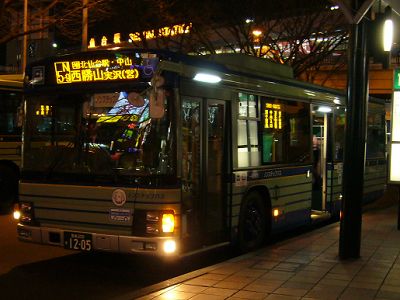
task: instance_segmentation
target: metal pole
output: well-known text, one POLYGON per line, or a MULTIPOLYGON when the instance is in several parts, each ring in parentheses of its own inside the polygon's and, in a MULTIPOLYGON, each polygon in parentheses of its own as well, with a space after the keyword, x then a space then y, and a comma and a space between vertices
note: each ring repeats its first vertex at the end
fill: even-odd
POLYGON ((397 229, 400 230, 400 185, 398 185, 396 190, 397 190, 398 206, 398 218, 397 229))
POLYGON ((82 0, 82 51, 87 51, 88 35, 88 1, 90 0, 82 0))
POLYGON ((23 44, 22 49, 23 47, 22 60, 22 70, 21 70, 23 74, 25 73, 25 69, 27 64, 27 41, 28 37, 27 33, 28 29, 28 0, 24 0, 24 12, 23 31, 24 32, 23 39, 23 44))
MULTIPOLYGON (((341 259, 354 258, 359 258, 360 254, 362 214, 362 206, 364 174, 366 143, 366 127, 368 96, 368 68, 366 38, 367 25, 365 19, 358 24, 351 24, 349 47, 348 79, 347 98, 346 129, 344 158, 343 171, 343 195, 340 227, 339 250, 339 256, 341 259)), ((353 0, 353 11, 357 11, 360 6, 357 0, 353 0)))

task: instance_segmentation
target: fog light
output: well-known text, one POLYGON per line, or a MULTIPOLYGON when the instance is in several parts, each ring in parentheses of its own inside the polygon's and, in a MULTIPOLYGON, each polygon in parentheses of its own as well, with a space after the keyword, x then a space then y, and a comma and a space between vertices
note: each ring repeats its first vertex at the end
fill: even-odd
POLYGON ((172 240, 167 240, 169 241, 164 242, 163 248, 165 253, 170 254, 176 251, 176 242, 172 240))

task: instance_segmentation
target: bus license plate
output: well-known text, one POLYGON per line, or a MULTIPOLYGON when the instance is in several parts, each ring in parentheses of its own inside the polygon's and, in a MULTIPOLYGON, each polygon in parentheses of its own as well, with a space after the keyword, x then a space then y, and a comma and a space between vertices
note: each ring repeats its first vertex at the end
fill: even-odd
POLYGON ((92 249, 92 234, 73 232, 64 232, 64 248, 68 249, 84 251, 91 251, 92 249))

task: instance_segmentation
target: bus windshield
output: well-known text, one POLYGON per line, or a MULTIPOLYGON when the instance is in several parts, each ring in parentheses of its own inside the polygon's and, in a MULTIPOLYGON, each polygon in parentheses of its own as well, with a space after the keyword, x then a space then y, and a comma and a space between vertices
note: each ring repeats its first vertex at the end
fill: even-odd
POLYGON ((49 180, 58 178, 64 181, 68 178, 81 181, 85 178, 91 182, 102 179, 108 181, 112 178, 112 182, 153 175, 175 175, 175 167, 174 140, 170 113, 174 110, 168 109, 170 94, 165 93, 165 112, 162 118, 155 119, 150 117, 149 97, 150 89, 141 93, 130 91, 121 91, 114 93, 50 95, 44 96, 31 96, 27 98, 27 115, 24 140, 23 159, 24 163, 23 168, 24 173, 44 175, 49 180))

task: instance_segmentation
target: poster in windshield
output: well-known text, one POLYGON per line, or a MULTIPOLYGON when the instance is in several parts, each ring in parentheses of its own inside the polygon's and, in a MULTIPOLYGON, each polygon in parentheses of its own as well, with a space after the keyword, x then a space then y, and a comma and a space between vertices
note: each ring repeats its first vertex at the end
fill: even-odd
MULTIPOLYGON (((83 181, 83 175, 91 181, 102 178, 113 178, 113 180, 123 180, 124 176, 133 177, 155 175, 165 175, 174 173, 174 166, 173 143, 174 137, 169 114, 165 114, 162 118, 155 119, 150 116, 150 99, 151 86, 141 92, 133 90, 124 90, 112 93, 98 93, 90 94, 82 93, 40 96, 32 95, 28 100, 29 117, 27 126, 24 153, 24 171, 31 171, 45 175, 47 179, 65 178, 68 176, 73 180, 83 181), (82 176, 76 178, 77 173, 82 176)), ((166 97, 163 101, 169 103, 166 97)))

